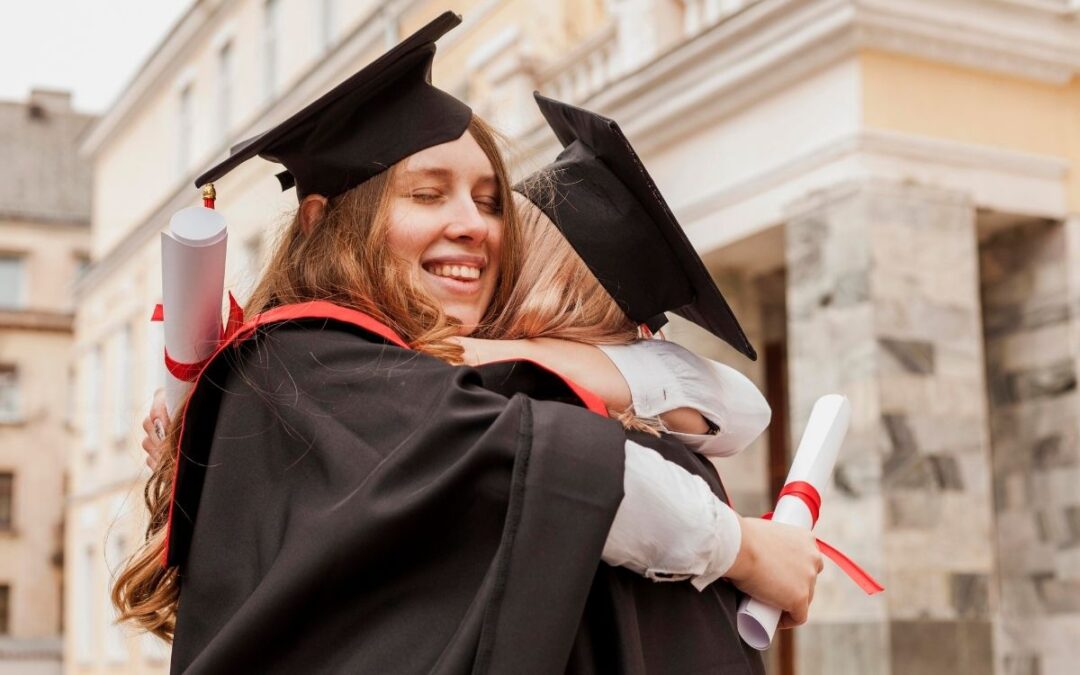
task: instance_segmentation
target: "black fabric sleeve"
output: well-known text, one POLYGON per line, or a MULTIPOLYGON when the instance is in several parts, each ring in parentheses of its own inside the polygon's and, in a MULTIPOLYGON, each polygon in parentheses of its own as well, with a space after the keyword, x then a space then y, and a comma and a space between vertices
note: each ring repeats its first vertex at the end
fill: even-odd
POLYGON ((176 496, 190 530, 190 547, 184 559, 172 672, 335 672, 372 673, 561 672, 565 667, 607 532, 622 495, 623 434, 618 424, 571 406, 499 396, 480 387, 476 374, 417 353, 373 342, 346 328, 289 326, 262 332, 215 365, 193 400, 181 458, 186 468, 176 496))

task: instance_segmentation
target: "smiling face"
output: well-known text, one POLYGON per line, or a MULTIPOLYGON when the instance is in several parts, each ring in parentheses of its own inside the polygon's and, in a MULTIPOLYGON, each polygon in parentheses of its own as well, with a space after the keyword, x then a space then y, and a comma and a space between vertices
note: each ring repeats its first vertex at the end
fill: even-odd
POLYGON ((409 157, 398 166, 392 180, 387 243, 393 252, 412 266, 425 288, 449 316, 461 323, 463 336, 471 333, 483 318, 493 297, 498 279, 504 225, 499 183, 491 162, 471 134, 467 132, 457 140, 428 148, 409 157))

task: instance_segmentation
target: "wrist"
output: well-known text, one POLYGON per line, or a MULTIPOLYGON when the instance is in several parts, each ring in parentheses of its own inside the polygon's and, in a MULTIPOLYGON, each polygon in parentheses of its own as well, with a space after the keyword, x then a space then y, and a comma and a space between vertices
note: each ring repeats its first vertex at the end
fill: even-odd
POLYGON ((734 582, 745 579, 756 565, 758 556, 753 535, 753 526, 747 526, 751 519, 738 515, 739 524, 741 533, 739 549, 732 564, 724 576, 734 582))

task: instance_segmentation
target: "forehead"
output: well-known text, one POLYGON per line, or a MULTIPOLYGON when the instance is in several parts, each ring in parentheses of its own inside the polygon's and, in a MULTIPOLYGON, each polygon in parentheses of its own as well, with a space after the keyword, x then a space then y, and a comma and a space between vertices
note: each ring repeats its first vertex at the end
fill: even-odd
POLYGON ((484 179, 493 180, 497 178, 491 162, 470 132, 466 131, 461 137, 453 141, 430 147, 413 154, 404 160, 402 173, 406 175, 424 173, 439 173, 474 181, 484 179))

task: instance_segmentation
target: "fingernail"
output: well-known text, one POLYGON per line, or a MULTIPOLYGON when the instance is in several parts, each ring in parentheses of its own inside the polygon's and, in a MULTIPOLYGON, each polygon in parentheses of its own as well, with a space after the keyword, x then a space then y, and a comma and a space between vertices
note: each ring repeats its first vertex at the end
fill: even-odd
POLYGON ((164 440, 165 436, 165 430, 163 425, 160 420, 154 420, 154 426, 155 432, 159 440, 164 440))

